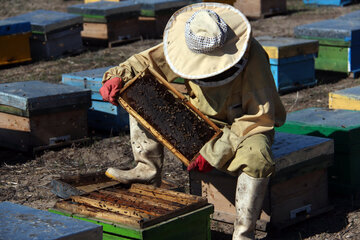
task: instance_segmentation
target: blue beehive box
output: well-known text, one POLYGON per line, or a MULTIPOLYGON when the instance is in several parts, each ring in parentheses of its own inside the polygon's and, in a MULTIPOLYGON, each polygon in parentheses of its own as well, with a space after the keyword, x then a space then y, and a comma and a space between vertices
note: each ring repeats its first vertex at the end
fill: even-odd
POLYGON ((272 72, 276 86, 279 92, 289 91, 315 85, 317 82, 315 78, 315 70, 314 63, 318 50, 318 41, 292 38, 278 37, 262 36, 256 38, 266 51, 269 57, 272 72))
POLYGON ((138 17, 139 17, 141 4, 131 1, 124 1, 116 2, 101 1, 92 3, 72 5, 68 7, 67 12, 80 15, 83 17, 84 25, 84 29, 81 34, 83 38, 87 38, 88 42, 93 39, 107 41, 111 43, 117 41, 127 40, 141 37, 140 36, 138 17))
POLYGON ((32 239, 45 239, 49 240, 53 239, 74 240, 102 240, 102 226, 92 223, 79 220, 69 217, 61 216, 57 214, 48 212, 9 202, 0 202, 0 216, 1 220, 0 231, 0 239, 15 239, 19 240, 32 239))
POLYGON ((295 36, 299 38, 314 39, 319 41, 319 49, 318 56, 315 61, 315 69, 321 70, 351 73, 355 76, 360 72, 360 21, 347 19, 332 19, 299 26, 294 29, 295 36))
POLYGON ((41 147, 67 143, 86 138, 88 134, 87 131, 87 110, 91 105, 90 94, 90 90, 59 84, 55 84, 38 81, 30 81, 26 82, 17 82, 0 84, 0 145, 22 151, 29 151, 41 147))
POLYGON ((80 52, 82 49, 82 41, 80 33, 82 29, 82 17, 77 15, 55 11, 41 10, 37 10, 32 12, 27 13, 9 18, 7 20, 16 20, 27 21, 31 23, 32 35, 30 39, 31 53, 32 58, 38 60, 56 58, 66 54, 71 54, 80 52))
POLYGON ((321 5, 328 5, 339 6, 343 6, 352 3, 352 0, 303 0, 304 4, 321 5))
POLYGON ((102 85, 102 79, 103 75, 111 66, 107 67, 89 70, 65 74, 62 75, 62 83, 68 85, 89 89, 92 91, 92 105, 88 112, 88 121, 89 127, 102 130, 119 132, 120 131, 125 131, 129 130, 129 114, 120 106, 115 106, 108 102, 103 101, 102 97, 99 92, 102 85))
POLYGON ((357 173, 360 166, 359 156, 360 152, 360 111, 356 111, 336 109, 313 108, 309 108, 294 112, 288 113, 286 123, 281 127, 276 129, 276 131, 286 132, 296 134, 309 135, 330 138, 334 139, 334 155, 335 157, 334 166, 329 169, 330 181, 331 185, 336 192, 360 192, 360 175, 357 173))
POLYGON ((18 63, 27 61, 31 60, 29 39, 31 35, 31 27, 30 22, 22 21, 0 20, 0 65, 4 65, 18 63))

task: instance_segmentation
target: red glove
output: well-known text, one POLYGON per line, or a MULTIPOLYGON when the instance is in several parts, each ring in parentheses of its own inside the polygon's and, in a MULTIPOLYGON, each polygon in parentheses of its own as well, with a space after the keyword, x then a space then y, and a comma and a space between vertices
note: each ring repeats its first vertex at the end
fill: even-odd
POLYGON ((111 103, 116 106, 118 106, 117 98, 120 91, 123 86, 123 81, 118 77, 114 77, 104 83, 100 90, 99 90, 102 97, 104 101, 107 101, 111 103))
POLYGON ((204 172, 205 173, 211 171, 213 168, 213 166, 212 166, 204 159, 202 155, 200 155, 194 160, 196 161, 191 162, 187 168, 188 171, 190 171, 194 169, 200 172, 204 172))

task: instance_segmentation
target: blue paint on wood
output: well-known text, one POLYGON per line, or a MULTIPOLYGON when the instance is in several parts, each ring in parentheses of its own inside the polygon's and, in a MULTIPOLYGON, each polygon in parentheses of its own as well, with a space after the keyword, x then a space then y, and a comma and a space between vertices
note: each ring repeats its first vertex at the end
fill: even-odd
POLYGON ((360 10, 356 11, 355 11, 344 15, 337 18, 337 19, 350 20, 356 21, 360 21, 360 10))
POLYGON ((343 129, 344 131, 356 128, 359 128, 360 124, 360 111, 345 110, 337 109, 313 108, 309 108, 301 110, 294 112, 288 113, 286 121, 289 122, 293 122, 302 123, 315 126, 333 127, 337 127, 343 129))
POLYGON ((358 100, 360 100, 360 86, 356 86, 358 87, 355 87, 339 90, 333 92, 334 94, 338 94, 346 97, 358 100))
POLYGON ((91 105, 91 91, 86 89, 60 84, 56 84, 39 81, 28 81, 26 82, 17 82, 0 84, 0 104, 17 108, 25 111, 29 114, 33 111, 35 111, 53 108, 58 108, 68 106, 75 106, 91 105))
POLYGON ((10 35, 15 34, 31 32, 31 26, 30 22, 24 21, 6 20, 0 20, 0 36, 10 35))
POLYGON ((310 54, 309 55, 278 59, 270 59, 270 66, 276 86, 279 92, 285 92, 300 89, 302 88, 316 85, 317 81, 315 78, 315 74, 314 55, 310 54))
POLYGON ((45 33, 60 29, 69 27, 78 24, 82 24, 82 17, 78 15, 62 12, 53 11, 45 10, 35 10, 37 11, 30 12, 12 17, 6 19, 8 20, 27 21, 31 23, 32 31, 45 33))
POLYGON ((308 24, 298 26, 294 28, 294 35, 297 37, 305 37, 322 39, 337 40, 348 42, 352 45, 360 45, 360 21, 337 19, 329 19, 331 20, 326 20, 308 24))
POLYGON ((9 202, 0 202, 0 217, 1 221, 0 230, 0 239, 15 239, 19 240, 24 239, 65 239, 79 240, 81 239, 98 240, 102 239, 102 226, 88 222, 75 219, 48 212, 9 202))
POLYGON ((132 13, 132 16, 139 15, 140 13, 141 4, 131 1, 110 2, 106 1, 99 1, 97 2, 90 3, 84 4, 80 4, 69 6, 67 10, 70 13, 78 14, 83 15, 94 15, 108 17, 112 15, 124 14, 129 15, 127 14, 132 13))
POLYGON ((327 5, 342 6, 352 3, 352 0, 303 0, 304 3, 307 4, 325 5, 327 5))

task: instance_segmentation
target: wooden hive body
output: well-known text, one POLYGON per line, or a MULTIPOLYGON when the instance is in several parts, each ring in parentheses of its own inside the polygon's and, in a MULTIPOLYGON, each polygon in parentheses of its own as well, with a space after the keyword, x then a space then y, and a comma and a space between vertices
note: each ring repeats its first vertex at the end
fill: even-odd
POLYGON ((116 132, 129 130, 129 114, 120 106, 115 106, 108 102, 103 101, 102 97, 99 92, 102 85, 102 79, 103 75, 107 70, 113 66, 108 67, 100 68, 71 73, 63 74, 62 77, 62 83, 64 84, 91 90, 91 97, 92 105, 88 112, 88 123, 91 128, 103 130, 108 131, 112 131, 116 132))
POLYGON ((5 65, 23 62, 29 61, 31 60, 29 39, 31 34, 31 27, 30 23, 25 21, 21 21, 1 20, 0 23, 0 66, 5 65))
POLYGON ((334 166, 329 168, 329 176, 330 190, 337 192, 348 193, 352 193, 360 191, 360 179, 359 175, 355 169, 359 169, 360 165, 358 160, 360 145, 359 137, 360 129, 360 125, 358 121, 360 118, 360 111, 341 110, 339 109, 309 108, 293 112, 288 114, 286 123, 281 127, 276 129, 278 131, 306 135, 325 137, 334 139, 334 166))
POLYGON ((103 226, 103 239, 142 239, 147 240, 154 239, 182 239, 205 240, 210 239, 210 215, 213 211, 213 206, 207 203, 207 199, 166 189, 158 188, 141 184, 133 184, 129 187, 114 187, 92 192, 79 196, 71 196, 71 200, 65 200, 57 202, 51 212, 69 216, 96 223, 103 226))
POLYGON ((352 3, 352 0, 303 0, 304 4, 321 5, 328 5, 339 6, 343 6, 352 3))
POLYGON ((315 69, 350 73, 354 74, 354 78, 360 71, 360 21, 351 19, 332 19, 299 26, 294 29, 295 36, 299 38, 314 39, 319 41, 319 47, 318 56, 315 60, 315 69))
POLYGON ((236 0, 234 4, 233 4, 235 8, 239 9, 243 14, 250 18, 262 18, 266 16, 283 13, 286 12, 286 0, 236 0))
POLYGON ((82 21, 81 17, 73 14, 44 10, 38 10, 9 18, 9 20, 16 20, 27 21, 31 23, 32 33, 30 40, 31 57, 36 60, 57 58, 65 54, 79 53, 82 49, 82 41, 80 33, 82 29, 82 21))
POLYGON ((0 214, 1 220, 0 235, 2 239, 46 239, 53 240, 57 239, 72 240, 81 240, 85 239, 92 240, 102 240, 102 227, 98 225, 62 216, 52 213, 9 202, 0 202, 0 214))
POLYGON ((108 1, 98 1, 92 3, 84 4, 80 4, 69 6, 67 10, 70 13, 81 15, 83 18, 84 24, 84 28, 81 33, 82 37, 91 43, 91 40, 107 41, 109 43, 113 43, 117 41, 130 40, 140 38, 138 18, 140 11, 140 5, 141 4, 129 1, 112 2, 108 1))
POLYGON ((256 38, 266 51, 270 59, 270 65, 277 89, 281 92, 300 89, 304 87, 316 85, 314 62, 318 49, 318 41, 314 40, 308 40, 291 38, 263 36, 256 38))
POLYGON ((90 99, 90 91, 83 89, 57 84, 52 84, 39 81, 31 81, 27 82, 19 82, 0 84, 0 141, 2 146, 8 147, 24 151, 29 151, 39 147, 52 145, 84 138, 87 136, 87 110, 91 104, 90 99))
POLYGON ((357 87, 349 88, 336 91, 332 92, 329 93, 329 108, 332 109, 338 109, 353 110, 360 111, 360 88, 358 85, 357 87))
MULTIPOLYGON (((274 143, 272 149, 276 168, 275 173, 270 179, 269 190, 265 198, 263 206, 263 211, 258 221, 257 226, 257 230, 267 230, 268 226, 280 229, 306 219, 311 216, 315 216, 329 210, 327 176, 327 167, 333 164, 333 141, 329 139, 307 136, 302 136, 284 133, 276 133, 274 143)), ((204 174, 197 172, 190 172, 190 188, 192 194, 206 196, 209 202, 214 204, 214 213, 212 217, 214 221, 222 222, 233 224, 236 216, 235 207, 235 190, 237 178, 213 169, 211 172, 204 174)))

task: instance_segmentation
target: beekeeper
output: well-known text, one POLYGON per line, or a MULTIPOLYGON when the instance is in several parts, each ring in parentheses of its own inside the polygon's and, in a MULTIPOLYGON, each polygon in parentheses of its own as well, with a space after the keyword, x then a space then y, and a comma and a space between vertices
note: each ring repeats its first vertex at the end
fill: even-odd
MULTIPOLYGON (((271 153, 271 146, 274 134, 274 126, 280 126, 285 122, 286 114, 275 85, 270 68, 268 56, 262 47, 251 35, 251 24, 240 11, 230 5, 215 3, 199 3, 184 7, 173 14, 166 26, 162 43, 154 47, 133 56, 118 66, 110 69, 103 75, 103 85, 100 92, 104 99, 116 105, 119 91, 129 80, 149 66, 170 82, 179 77, 184 78, 190 102, 221 127, 223 133, 203 146, 197 159, 187 169, 206 172, 214 168, 238 177, 236 189, 236 205, 237 216, 234 225, 233 239, 253 239, 256 220, 259 215, 270 176, 274 173, 274 164, 271 153)), ((160 185, 164 153, 163 146, 133 118, 130 116, 130 134, 134 158, 137 164, 135 168, 128 170, 108 168, 106 175, 123 183, 141 182, 160 185)))

